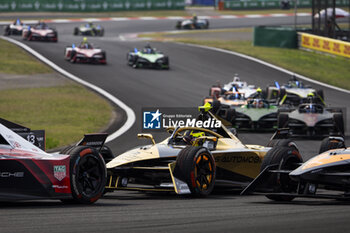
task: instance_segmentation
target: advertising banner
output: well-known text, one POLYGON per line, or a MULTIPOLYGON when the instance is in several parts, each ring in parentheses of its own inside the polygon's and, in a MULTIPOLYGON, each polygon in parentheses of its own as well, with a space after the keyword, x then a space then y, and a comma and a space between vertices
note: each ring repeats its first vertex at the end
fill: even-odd
POLYGON ((300 47, 306 48, 310 49, 324 52, 333 54, 350 58, 350 43, 324 37, 318 36, 313 35, 305 33, 299 33, 300 37, 301 35, 300 47))
POLYGON ((117 11, 140 10, 183 10, 185 6, 184 0, 0 0, 0 12, 8 11, 49 11, 72 12, 90 12, 117 11))

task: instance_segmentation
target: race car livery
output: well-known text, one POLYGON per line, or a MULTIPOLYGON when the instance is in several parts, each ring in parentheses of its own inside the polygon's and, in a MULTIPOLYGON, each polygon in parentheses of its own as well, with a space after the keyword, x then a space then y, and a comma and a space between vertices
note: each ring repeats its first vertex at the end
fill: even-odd
POLYGON ((23 23, 18 19, 11 24, 4 27, 4 34, 5 36, 14 35, 22 35, 23 29, 27 29, 29 27, 23 23))
POLYGON ((222 95, 217 98, 215 97, 205 97, 203 101, 204 104, 208 102, 212 103, 216 100, 219 101, 222 106, 229 106, 238 107, 247 104, 247 100, 245 97, 244 93, 238 92, 233 92, 227 91, 229 92, 226 92, 222 95))
MULTIPOLYGON (((38 140, 36 133, 25 127, 0 119, 0 130, 0 199, 5 200, 46 199, 58 199, 64 202, 74 202, 88 204, 97 201, 103 192, 106 179, 106 167, 102 155, 93 147, 80 145, 72 146, 69 151, 62 154, 50 154, 31 143, 38 140), (26 140, 14 131, 26 134, 26 140), (15 128, 12 130, 4 125, 8 125, 15 128)), ((108 136, 103 135, 104 138, 108 136)))
POLYGON ((281 86, 276 81, 274 86, 268 86, 267 89, 267 99, 278 100, 280 104, 280 105, 285 104, 291 105, 293 106, 297 106, 303 102, 303 100, 307 98, 309 94, 312 94, 317 97, 320 104, 324 104, 324 97, 323 90, 317 90, 309 86, 303 84, 303 82, 297 79, 295 78, 297 77, 292 77, 288 82, 288 83, 281 86))
POLYGON ((77 63, 75 62, 82 63, 90 63, 107 64, 106 56, 106 52, 103 50, 99 48, 95 48, 92 44, 86 43, 87 44, 82 44, 77 47, 74 43, 72 46, 66 46, 64 56, 66 60, 70 61, 72 63, 77 63))
POLYGON ((345 147, 344 138, 331 136, 322 141, 319 154, 313 157, 305 163, 301 164, 292 159, 286 160, 286 153, 292 153, 292 151, 287 149, 277 151, 277 149, 274 150, 274 157, 277 159, 273 159, 268 163, 264 164, 260 174, 241 194, 248 194, 252 192, 261 192, 265 194, 267 198, 278 201, 290 201, 297 197, 310 198, 329 198, 343 200, 350 200, 349 191, 350 185, 348 181, 350 176, 349 172, 350 166, 350 148, 345 147), (284 160, 281 159, 282 154, 284 154, 284 160))
POLYGON ((264 99, 260 98, 255 98, 253 99, 248 99, 246 104, 239 107, 226 106, 220 104, 216 108, 217 103, 214 103, 215 109, 216 114, 220 117, 230 122, 231 122, 232 126, 238 130, 245 131, 243 130, 256 131, 272 131, 277 129, 277 118, 279 110, 279 107, 271 103, 264 99))
POLYGON ((345 127, 344 126, 344 119, 343 112, 341 108, 327 108, 321 104, 309 103, 305 103, 300 105, 296 108, 292 108, 288 111, 280 112, 278 116, 278 128, 289 128, 292 136, 324 137, 332 134, 343 135, 345 127))
POLYGON ((31 41, 35 40, 40 41, 46 41, 57 42, 58 40, 58 35, 57 31, 53 28, 50 28, 47 24, 43 23, 38 23, 37 25, 33 26, 34 27, 28 26, 29 27, 23 29, 22 36, 23 39, 26 40, 31 41))
MULTIPOLYGON (((139 134, 138 138, 147 138, 152 141, 151 145, 137 147, 115 157, 112 161, 107 164, 108 176, 106 187, 106 191, 125 190, 157 191, 172 192, 179 194, 191 194, 201 196, 209 195, 215 186, 230 188, 234 187, 242 189, 253 179, 256 177, 259 172, 261 164, 266 154, 272 148, 256 145, 245 145, 228 129, 223 125, 219 128, 213 129, 209 128, 187 127, 168 128, 168 132, 172 135, 159 143, 155 143, 152 134, 139 134)), ((218 120, 209 110, 208 104, 207 104, 199 108, 201 112, 198 119, 207 120, 218 120)))
POLYGON ((127 61, 128 65, 133 67, 134 68, 149 68, 164 69, 168 69, 170 68, 169 64, 169 60, 168 56, 166 56, 161 52, 156 50, 156 49, 149 46, 146 46, 144 49, 140 50, 136 49, 136 48, 128 53, 127 54, 127 61))
POLYGON ((220 95, 224 94, 229 91, 243 93, 245 97, 245 98, 249 98, 253 96, 257 91, 257 87, 254 85, 248 85, 248 83, 244 81, 241 81, 237 74, 236 73, 232 81, 222 86, 222 88, 220 84, 214 85, 210 88, 209 92, 209 96, 216 96, 218 99, 219 95, 220 95))
POLYGON ((209 21, 206 19, 188 19, 181 21, 177 21, 175 28, 178 29, 208 29, 209 27, 209 21))
POLYGON ((79 27, 75 27, 74 30, 73 34, 75 35, 92 36, 103 36, 104 34, 104 28, 100 25, 95 25, 91 23, 86 23, 88 24, 84 24, 79 27))

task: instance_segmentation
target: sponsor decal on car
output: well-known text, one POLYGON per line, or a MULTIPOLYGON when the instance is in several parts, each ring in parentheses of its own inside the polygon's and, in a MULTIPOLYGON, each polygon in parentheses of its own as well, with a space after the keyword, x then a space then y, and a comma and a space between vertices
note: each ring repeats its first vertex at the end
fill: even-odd
POLYGON ((66 176, 66 166, 64 165, 57 165, 59 166, 54 166, 54 177, 60 181, 64 179, 66 176))

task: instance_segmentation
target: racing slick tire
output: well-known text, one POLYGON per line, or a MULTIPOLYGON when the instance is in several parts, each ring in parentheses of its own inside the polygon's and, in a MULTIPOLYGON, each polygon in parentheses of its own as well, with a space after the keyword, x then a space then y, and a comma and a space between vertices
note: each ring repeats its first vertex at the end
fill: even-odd
POLYGON ((270 141, 267 145, 267 147, 290 147, 295 149, 298 150, 298 148, 296 144, 293 140, 289 139, 274 139, 270 141))
POLYGON ((72 63, 76 63, 76 56, 75 58, 76 52, 74 51, 72 51, 71 54, 69 61, 72 63))
POLYGON ((6 26, 4 29, 4 36, 8 36, 11 35, 11 31, 9 26, 6 26))
POLYGON ((181 27, 182 21, 177 21, 175 28, 177 29, 181 29, 181 27))
POLYGON ((115 158, 115 157, 112 152, 110 148, 107 146, 103 146, 100 151, 100 153, 102 156, 106 164, 115 158))
POLYGON ((346 148, 344 141, 335 138, 331 138, 327 137, 322 140, 319 151, 320 154, 324 152, 332 149, 345 148, 346 148))
POLYGON ((333 115, 333 119, 334 123, 336 129, 335 129, 336 131, 342 133, 340 134, 344 135, 344 122, 342 113, 336 113, 333 115))
MULTIPOLYGON (((268 151, 268 152, 264 158, 261 167, 261 172, 268 166, 274 164, 278 164, 278 170, 293 170, 297 168, 299 164, 303 162, 302 158, 298 150, 292 147, 275 147, 268 151)), ((295 192, 297 188, 297 183, 289 178, 289 174, 281 173, 272 173, 268 179, 266 180, 266 184, 268 187, 272 187, 274 192, 283 192, 288 193, 295 192)), ((294 197, 274 195, 266 195, 267 198, 276 201, 290 201, 294 199, 294 197)))
POLYGON ((192 195, 202 197, 209 195, 212 191, 214 187, 215 183, 216 169, 215 162, 214 158, 211 153, 207 148, 201 147, 188 146, 180 151, 177 157, 176 161, 176 165, 174 171, 174 175, 180 179, 187 183, 192 195))
POLYGON ((320 97, 324 102, 324 94, 322 89, 320 89, 316 91, 317 96, 320 97))
POLYGON ((75 26, 73 34, 75 35, 75 36, 79 34, 79 30, 77 26, 76 28, 75 26))
POLYGON ((216 114, 220 108, 221 106, 221 105, 220 101, 214 99, 212 103, 212 110, 213 114, 216 114))
POLYGON ((281 87, 279 94, 279 98, 281 99, 285 96, 287 92, 286 93, 286 89, 282 88, 281 87))
POLYGON ((101 38, 102 37, 104 36, 104 29, 101 29, 98 34, 101 38))
POLYGON ((278 116, 277 125, 278 128, 284 128, 288 126, 288 122, 289 118, 288 114, 282 113, 281 112, 278 116))
POLYGON ((103 194, 104 189, 106 182, 107 177, 107 173, 105 163, 102 157, 96 149, 90 147, 84 146, 75 146, 70 152, 70 178, 72 197, 74 199, 63 199, 60 201, 68 203, 87 204, 91 204, 97 201, 103 194))
POLYGON ((25 40, 30 41, 31 39, 30 35, 31 37, 31 31, 28 31, 26 35, 25 33, 25 36, 22 38, 25 40))
POLYGON ((229 108, 227 111, 226 116, 226 120, 230 122, 230 123, 235 122, 236 114, 236 113, 235 109, 229 108))

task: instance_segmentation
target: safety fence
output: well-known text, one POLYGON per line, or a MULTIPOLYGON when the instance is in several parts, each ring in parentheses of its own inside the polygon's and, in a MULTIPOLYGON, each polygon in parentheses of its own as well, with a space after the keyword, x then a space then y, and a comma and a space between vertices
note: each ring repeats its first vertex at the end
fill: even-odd
POLYGON ((0 12, 23 11, 49 11, 72 12, 80 12, 113 11, 143 10, 183 10, 185 6, 184 0, 0 0, 0 12))

